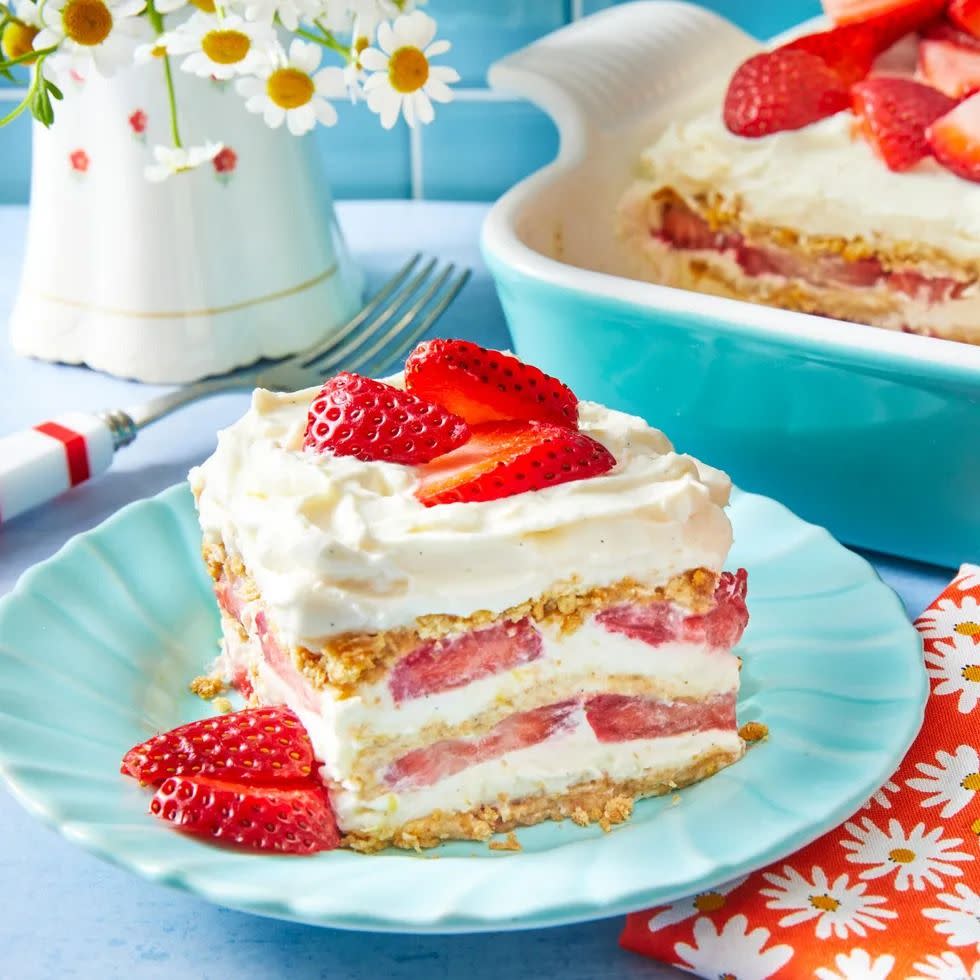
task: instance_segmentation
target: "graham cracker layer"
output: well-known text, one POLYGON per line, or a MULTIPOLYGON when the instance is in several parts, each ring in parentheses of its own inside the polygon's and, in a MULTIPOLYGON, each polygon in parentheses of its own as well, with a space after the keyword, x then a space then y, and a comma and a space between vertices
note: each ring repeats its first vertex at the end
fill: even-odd
MULTIPOLYGON (((911 296, 880 283, 869 287, 849 287, 845 285, 817 285, 793 277, 780 282, 770 277, 745 275, 704 250, 657 247, 651 242, 642 265, 637 264, 631 274, 661 284, 753 303, 967 343, 980 344, 980 331, 965 309, 962 323, 937 326, 908 322, 911 296)), ((671 188, 662 188, 649 195, 650 227, 656 227, 660 208, 676 201, 700 216, 714 231, 738 233, 749 246, 776 249, 789 256, 809 260, 827 258, 848 260, 876 259, 885 272, 915 272, 929 277, 954 280, 972 295, 980 282, 980 263, 960 261, 934 247, 906 242, 885 242, 812 234, 742 219, 738 202, 725 201, 713 192, 683 198, 671 188)), ((937 308, 957 300, 941 301, 937 308)))
MULTIPOLYGON (((342 633, 329 638, 317 651, 300 645, 291 651, 294 663, 315 689, 333 688, 339 696, 351 696, 358 686, 379 680, 394 662, 426 641, 450 636, 502 622, 515 622, 526 618, 539 625, 546 625, 566 635, 576 631, 593 613, 624 602, 647 601, 670 601, 694 613, 706 612, 712 606, 717 575, 709 569, 697 568, 674 577, 662 586, 650 586, 627 577, 609 586, 589 586, 572 581, 561 584, 543 595, 501 611, 482 610, 465 617, 434 613, 417 618, 413 626, 378 632, 342 633)), ((221 545, 205 544, 203 554, 210 575, 217 582, 233 581, 236 589, 252 598, 259 598, 259 592, 240 559, 228 556, 221 545)))
POLYGON ((447 840, 487 840, 495 834, 508 832, 517 827, 534 825, 543 821, 570 819, 582 826, 597 822, 605 831, 629 818, 636 800, 646 797, 666 794, 708 777, 739 759, 745 748, 736 752, 720 749, 701 754, 685 766, 649 771, 629 780, 600 779, 581 783, 559 794, 543 794, 485 804, 464 812, 435 811, 427 816, 373 835, 357 832, 346 834, 341 845, 361 852, 375 852, 391 846, 417 850, 436 846, 447 840))

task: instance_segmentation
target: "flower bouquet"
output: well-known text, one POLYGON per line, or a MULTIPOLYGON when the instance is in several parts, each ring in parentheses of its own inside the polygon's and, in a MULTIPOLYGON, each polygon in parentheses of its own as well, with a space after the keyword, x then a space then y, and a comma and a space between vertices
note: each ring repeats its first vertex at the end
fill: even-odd
MULTIPOLYGON (((433 102, 449 102, 458 73, 431 60, 449 50, 449 41, 435 40, 436 22, 409 0, 101 0, 17 0, 13 8, 0 0, 0 72, 12 80, 17 69, 28 69, 31 77, 23 100, 0 121, 1 126, 28 110, 46 127, 55 120, 54 102, 61 101, 70 82, 81 83, 93 72, 106 77, 131 64, 157 71, 168 96, 170 143, 153 147, 154 160, 145 167, 146 178, 158 181, 222 157, 221 133, 197 146, 185 145, 181 133, 181 113, 174 80, 175 68, 202 79, 202 84, 233 85, 249 112, 260 114, 267 125, 300 136, 318 125, 333 126, 339 117, 330 99, 363 100, 385 128, 393 128, 400 114, 410 126, 433 121, 433 102), (320 67, 325 54, 338 64, 320 67)), ((138 115, 130 122, 139 133, 138 115)))

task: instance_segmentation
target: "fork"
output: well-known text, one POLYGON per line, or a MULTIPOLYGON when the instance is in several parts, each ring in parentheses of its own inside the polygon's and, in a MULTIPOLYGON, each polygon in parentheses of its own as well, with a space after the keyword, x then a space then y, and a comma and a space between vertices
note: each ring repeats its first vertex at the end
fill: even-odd
POLYGON ((469 279, 471 270, 450 264, 437 272, 437 259, 429 259, 419 268, 423 256, 416 254, 381 288, 353 318, 321 343, 273 363, 265 362, 228 374, 178 388, 134 407, 91 413, 71 412, 0 440, 0 524, 107 470, 116 451, 133 442, 139 431, 186 405, 217 394, 263 388, 284 392, 313 386, 327 376, 346 370, 373 376, 399 362, 445 311, 469 279))

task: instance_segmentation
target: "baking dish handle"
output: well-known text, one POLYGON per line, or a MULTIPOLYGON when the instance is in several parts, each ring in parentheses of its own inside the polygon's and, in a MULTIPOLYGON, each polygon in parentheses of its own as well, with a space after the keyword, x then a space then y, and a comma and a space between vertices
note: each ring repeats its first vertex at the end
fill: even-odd
POLYGON ((487 75, 493 89, 521 95, 545 110, 557 124, 561 137, 561 159, 576 159, 584 154, 585 147, 633 123, 639 114, 649 112, 651 104, 659 105, 688 94, 723 66, 729 66, 761 49, 759 43, 717 14, 688 3, 647 0, 610 7, 560 29, 492 64, 487 75))

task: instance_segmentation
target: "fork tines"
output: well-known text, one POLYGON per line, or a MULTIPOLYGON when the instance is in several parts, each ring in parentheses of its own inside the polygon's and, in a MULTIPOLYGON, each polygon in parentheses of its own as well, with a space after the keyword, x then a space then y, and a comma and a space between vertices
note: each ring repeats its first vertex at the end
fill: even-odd
POLYGON ((372 297, 361 311, 339 331, 315 348, 300 356, 301 366, 317 370, 323 377, 341 370, 351 370, 369 376, 375 376, 400 363, 415 344, 433 325, 464 286, 470 275, 468 267, 458 271, 452 262, 437 272, 437 259, 430 259, 416 272, 423 256, 416 254, 372 297))

